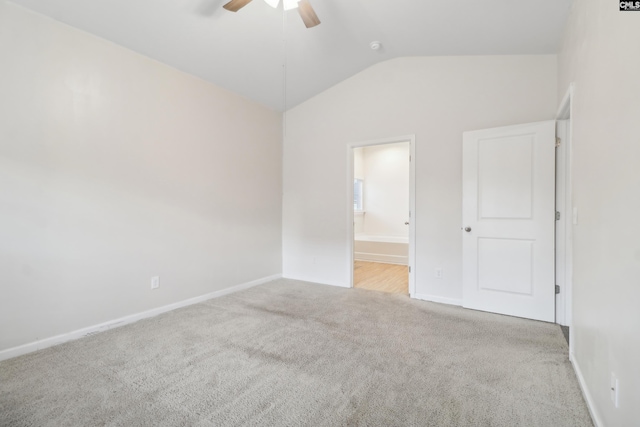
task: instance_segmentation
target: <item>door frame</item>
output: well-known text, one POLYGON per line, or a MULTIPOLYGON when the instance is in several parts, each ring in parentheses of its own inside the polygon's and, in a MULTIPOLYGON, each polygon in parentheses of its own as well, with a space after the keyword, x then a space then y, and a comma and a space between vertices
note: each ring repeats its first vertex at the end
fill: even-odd
MULTIPOLYGON (((573 226, 576 222, 572 200, 572 139, 573 131, 572 127, 573 117, 572 99, 575 92, 575 84, 571 83, 559 106, 556 116, 558 126, 557 137, 562 139, 557 151, 558 160, 557 165, 556 191, 560 196, 560 202, 556 208, 560 213, 560 220, 561 224, 557 224, 556 231, 556 264, 558 285, 560 285, 560 292, 556 300, 556 323, 571 327, 572 321, 573 260, 572 256, 573 252, 573 226)), ((573 352, 573 334, 570 334, 569 346, 571 355, 573 352)))
POLYGON ((409 296, 414 299, 415 291, 415 277, 416 273, 415 252, 415 237, 416 223, 415 200, 415 164, 416 160, 415 151, 415 135, 403 135, 405 136, 392 137, 374 140, 355 142, 347 144, 347 249, 347 264, 349 281, 348 287, 353 289, 354 283, 354 213, 353 209, 354 163, 354 148, 409 142, 410 146, 409 205, 409 254, 408 258, 409 272, 409 296))

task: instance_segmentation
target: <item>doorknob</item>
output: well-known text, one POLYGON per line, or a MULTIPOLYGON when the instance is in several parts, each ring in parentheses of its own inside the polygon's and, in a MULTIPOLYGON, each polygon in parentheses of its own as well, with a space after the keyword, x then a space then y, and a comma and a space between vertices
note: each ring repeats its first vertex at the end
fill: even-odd
POLYGON ((466 227, 465 226, 464 231, 469 232, 471 232, 471 227, 466 227))
POLYGON ((409 222, 406 222, 403 224, 408 225, 409 225, 409 222))

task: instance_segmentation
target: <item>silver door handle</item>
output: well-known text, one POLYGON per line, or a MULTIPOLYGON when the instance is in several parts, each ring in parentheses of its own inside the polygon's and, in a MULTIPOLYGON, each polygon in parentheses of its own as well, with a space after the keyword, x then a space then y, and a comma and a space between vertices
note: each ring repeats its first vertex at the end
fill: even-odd
POLYGON ((469 232, 471 232, 471 227, 466 227, 465 226, 464 231, 469 232))

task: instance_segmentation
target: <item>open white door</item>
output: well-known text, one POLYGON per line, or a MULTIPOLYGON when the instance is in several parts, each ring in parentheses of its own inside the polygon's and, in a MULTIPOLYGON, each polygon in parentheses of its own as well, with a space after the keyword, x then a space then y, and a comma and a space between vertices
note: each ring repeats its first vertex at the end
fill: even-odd
POLYGON ((555 121, 550 121, 468 132, 463 133, 463 307, 551 322, 555 319, 554 225, 555 219, 555 121))

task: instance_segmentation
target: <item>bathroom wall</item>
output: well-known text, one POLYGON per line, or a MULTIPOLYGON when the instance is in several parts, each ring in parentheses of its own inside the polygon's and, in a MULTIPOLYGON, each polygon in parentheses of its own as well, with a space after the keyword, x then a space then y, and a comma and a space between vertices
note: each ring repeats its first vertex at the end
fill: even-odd
POLYGON ((364 147, 363 151, 364 177, 364 217, 363 232, 368 235, 377 236, 408 237, 409 228, 405 224, 409 219, 409 175, 410 165, 409 160, 410 146, 408 141, 404 143, 390 144, 364 147))

